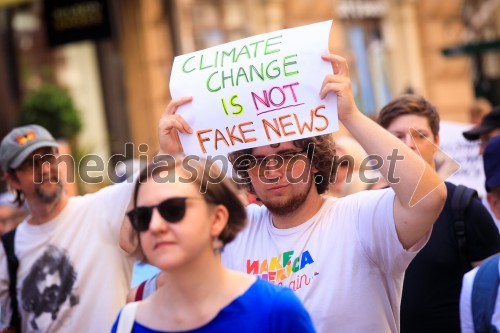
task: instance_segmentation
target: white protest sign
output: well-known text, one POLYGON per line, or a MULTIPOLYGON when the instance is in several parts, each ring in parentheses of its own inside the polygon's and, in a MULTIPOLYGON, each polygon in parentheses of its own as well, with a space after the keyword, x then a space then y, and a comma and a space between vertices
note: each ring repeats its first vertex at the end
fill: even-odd
MULTIPOLYGON (((461 184, 472 188, 478 191, 479 195, 483 196, 485 192, 484 184, 485 180, 482 157, 479 154, 479 141, 469 141, 464 138, 462 133, 470 129, 474 125, 445 121, 440 121, 440 148, 452 158, 460 164, 460 169, 453 174, 446 180, 457 185, 461 184)), ((439 168, 446 168, 446 165, 443 166, 439 165, 439 158, 436 162, 438 169, 438 173, 441 173, 439 168)))
POLYGON ((332 20, 302 27, 283 30, 251 37, 188 54, 176 57, 173 65, 170 83, 170 91, 173 98, 193 95, 193 101, 181 107, 178 111, 193 129, 193 134, 180 134, 180 139, 185 153, 199 155, 205 154, 220 155, 232 151, 329 133, 338 130, 337 102, 335 94, 330 94, 324 100, 320 99, 319 94, 325 74, 333 73, 331 63, 321 59, 321 54, 328 53, 329 36, 332 20))

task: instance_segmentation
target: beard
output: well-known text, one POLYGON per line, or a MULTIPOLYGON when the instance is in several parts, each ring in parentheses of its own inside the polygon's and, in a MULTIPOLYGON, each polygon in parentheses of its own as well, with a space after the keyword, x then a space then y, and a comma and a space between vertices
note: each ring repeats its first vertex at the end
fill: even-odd
POLYGON ((262 202, 271 213, 278 216, 283 216, 292 215, 297 209, 303 205, 307 198, 311 189, 313 182, 308 182, 308 186, 307 189, 299 193, 297 193, 290 198, 285 201, 281 202, 274 202, 270 200, 265 200, 261 198, 262 202))
POLYGON ((45 203, 53 203, 60 199, 63 191, 63 187, 61 183, 57 181, 55 189, 51 189, 49 190, 44 187, 43 184, 36 184, 35 187, 35 193, 38 199, 45 203))

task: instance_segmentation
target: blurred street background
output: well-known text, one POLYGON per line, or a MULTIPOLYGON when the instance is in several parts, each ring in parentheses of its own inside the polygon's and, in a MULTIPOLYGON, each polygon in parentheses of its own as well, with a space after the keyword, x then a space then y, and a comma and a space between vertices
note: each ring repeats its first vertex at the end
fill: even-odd
MULTIPOLYGON (((153 156, 158 149, 156 124, 170 98, 169 85, 171 66, 175 56, 257 34, 334 19, 334 52, 348 58, 358 106, 366 114, 372 116, 391 99, 405 92, 422 94, 437 106, 443 120, 466 123, 474 122, 469 109, 479 98, 493 105, 500 105, 500 0, 201 0, 0 0, 0 138, 20 123, 38 122, 50 129, 56 137, 65 139, 75 158, 89 154, 97 154, 105 160, 115 154, 124 154, 125 142, 135 142, 135 155, 139 144, 144 143, 150 148, 144 153, 153 156)), ((93 190, 81 186, 74 191, 84 192, 93 190)))

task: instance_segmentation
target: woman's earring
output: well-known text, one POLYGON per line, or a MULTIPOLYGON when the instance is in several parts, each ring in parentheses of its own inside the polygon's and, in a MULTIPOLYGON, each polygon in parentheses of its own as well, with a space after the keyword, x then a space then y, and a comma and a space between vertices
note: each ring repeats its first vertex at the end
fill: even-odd
POLYGON ((213 240, 212 245, 213 243, 213 250, 215 254, 220 254, 222 251, 224 246, 221 240, 217 237, 216 236, 213 240))

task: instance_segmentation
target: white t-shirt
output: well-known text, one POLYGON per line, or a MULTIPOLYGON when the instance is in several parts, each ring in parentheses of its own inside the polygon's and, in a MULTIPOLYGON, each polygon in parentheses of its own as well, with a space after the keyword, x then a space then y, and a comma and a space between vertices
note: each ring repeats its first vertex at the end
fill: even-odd
POLYGON ((399 326, 400 302, 405 268, 425 244, 431 232, 408 251, 404 250, 396 233, 393 214, 394 193, 391 189, 361 192, 342 198, 328 198, 315 216, 299 226, 288 229, 277 229, 273 226, 270 213, 266 208, 253 205, 248 208, 249 226, 239 234, 233 242, 227 245, 222 254, 224 264, 229 268, 255 275, 275 283, 292 288, 304 304, 311 316, 318 332, 398 332, 399 326))
MULTIPOLYGON (((119 246, 120 229, 133 188, 133 183, 124 183, 107 187, 96 193, 78 197, 71 197, 66 206, 56 218, 42 225, 31 225, 25 221, 19 225, 15 238, 15 251, 20 263, 18 274, 17 293, 22 323, 22 332, 109 332, 120 309, 124 306, 129 288, 134 260, 127 255, 119 246)), ((11 314, 8 296, 8 277, 6 260, 3 246, 0 246, 0 300, 2 309, 9 309, 8 313, 2 310, 2 321, 4 325, 9 323, 11 314)))
MULTIPOLYGON (((474 280, 478 270, 480 269, 477 267, 465 274, 463 278, 461 294, 460 299, 460 313, 461 329, 462 333, 474 333, 474 323, 472 313, 471 302, 471 298, 474 280)), ((496 327, 497 331, 500 331, 500 286, 499 284, 495 308, 493 314, 492 320, 492 324, 496 327)), ((500 260, 499 262, 499 275, 500 273, 500 260)))

